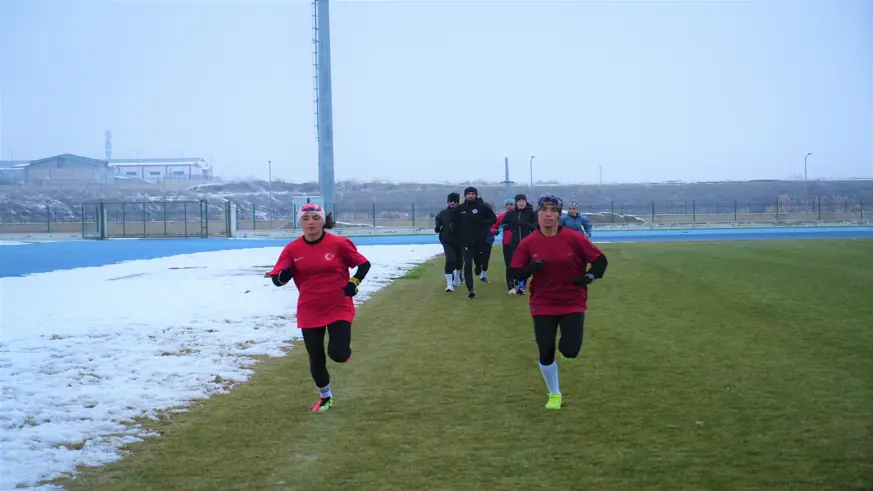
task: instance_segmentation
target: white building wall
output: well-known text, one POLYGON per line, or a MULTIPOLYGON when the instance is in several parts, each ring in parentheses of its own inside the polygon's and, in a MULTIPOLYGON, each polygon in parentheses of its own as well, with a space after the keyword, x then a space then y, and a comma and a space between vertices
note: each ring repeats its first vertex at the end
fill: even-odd
POLYGON ((111 166, 116 169, 116 174, 120 176, 135 178, 164 180, 165 179, 200 179, 204 173, 199 167, 187 165, 157 164, 135 165, 115 165, 111 166))

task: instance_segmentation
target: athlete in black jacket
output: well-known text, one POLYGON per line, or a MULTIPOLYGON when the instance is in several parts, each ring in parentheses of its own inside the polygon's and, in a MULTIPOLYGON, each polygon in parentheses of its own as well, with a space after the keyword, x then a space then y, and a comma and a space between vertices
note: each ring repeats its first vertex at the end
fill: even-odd
POLYGON ((464 189, 465 201, 454 209, 452 213, 452 221, 459 231, 462 248, 462 254, 464 265, 464 278, 468 291, 468 298, 475 297, 473 277, 473 263, 476 262, 477 267, 481 267, 480 262, 484 248, 490 246, 487 242, 487 236, 490 232, 490 228, 496 221, 496 216, 492 208, 485 203, 478 195, 478 190, 471 186, 464 189))
POLYGON ((459 286, 462 266, 463 264, 459 232, 452 222, 452 215, 453 211, 458 205, 460 201, 460 195, 454 191, 447 196, 447 207, 439 212, 435 219, 435 232, 439 234, 439 239, 444 249, 445 259, 445 267, 444 271, 447 283, 446 292, 452 292, 455 286, 459 286))
MULTIPOLYGON (((510 246, 513 250, 517 248, 522 239, 531 234, 537 227, 537 215, 532 206, 528 203, 524 194, 519 194, 515 196, 516 205, 514 209, 507 211, 502 220, 501 225, 504 230, 509 229, 511 232, 511 237, 510 246)), ((525 295, 525 283, 522 279, 514 290, 517 295, 525 295)))

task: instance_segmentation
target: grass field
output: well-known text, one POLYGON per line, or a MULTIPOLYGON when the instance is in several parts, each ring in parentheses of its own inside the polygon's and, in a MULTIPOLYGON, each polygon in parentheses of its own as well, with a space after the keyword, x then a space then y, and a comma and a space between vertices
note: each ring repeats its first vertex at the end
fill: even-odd
POLYGON ((73 490, 570 490, 863 490, 873 486, 873 241, 793 241, 789 242, 604 244, 611 263, 606 278, 591 287, 584 348, 579 359, 559 365, 565 405, 561 411, 545 410, 546 390, 539 369, 526 298, 505 294, 499 252, 492 256, 491 285, 477 284, 479 298, 467 300, 463 292, 443 293, 442 258, 390 286, 360 308, 354 334, 355 359, 347 366, 330 365, 338 406, 323 415, 308 412, 316 397, 302 345, 283 359, 266 360, 250 383, 196 405, 194 410, 151 425, 164 436, 133 447, 129 458, 101 468, 87 469, 75 480, 57 481, 73 490))

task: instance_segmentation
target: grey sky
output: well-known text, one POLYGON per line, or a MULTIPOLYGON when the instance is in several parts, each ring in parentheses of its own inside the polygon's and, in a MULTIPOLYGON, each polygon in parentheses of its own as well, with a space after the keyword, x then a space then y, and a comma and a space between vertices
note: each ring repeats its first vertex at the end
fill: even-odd
MULTIPOLYGON (((802 175, 804 154, 811 151, 810 177, 873 177, 873 2, 862 0, 719 2, 714 1, 632 2, 561 2, 335 1, 331 3, 336 179, 434 180, 503 179, 503 157, 509 157, 513 180, 527 182, 528 157, 535 154, 535 178, 574 182, 595 182, 600 164, 606 181, 780 178, 802 175)), ((268 159, 273 161, 273 176, 295 181, 317 179, 312 80, 311 7, 309 1, 173 1, 1 0, 0 5, 0 84, 3 90, 3 159, 34 159, 60 153, 102 157, 104 130, 112 129, 115 158, 152 157, 203 156, 215 161, 217 174, 225 178, 266 177, 268 159)))

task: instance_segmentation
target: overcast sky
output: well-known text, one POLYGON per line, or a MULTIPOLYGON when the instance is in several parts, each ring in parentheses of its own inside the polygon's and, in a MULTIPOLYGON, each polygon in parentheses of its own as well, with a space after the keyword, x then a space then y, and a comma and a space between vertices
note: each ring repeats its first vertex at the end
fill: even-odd
MULTIPOLYGON (((336 179, 433 180, 503 179, 503 158, 509 156, 512 180, 527 183, 529 157, 534 154, 535 179, 581 182, 597 181, 599 164, 605 181, 698 180, 802 177, 804 156, 810 151, 809 177, 873 177, 873 4, 870 0, 652 1, 338 1, 331 2, 331 29, 336 179)), ((272 160, 273 176, 295 181, 317 179, 317 146, 314 129, 311 4, 307 0, 238 1, 216 0, 0 0, 0 87, 3 91, 2 159, 35 159, 62 153, 103 157, 105 129, 113 132, 113 158, 198 156, 213 160, 217 174, 226 178, 267 177, 267 160, 272 160)))

